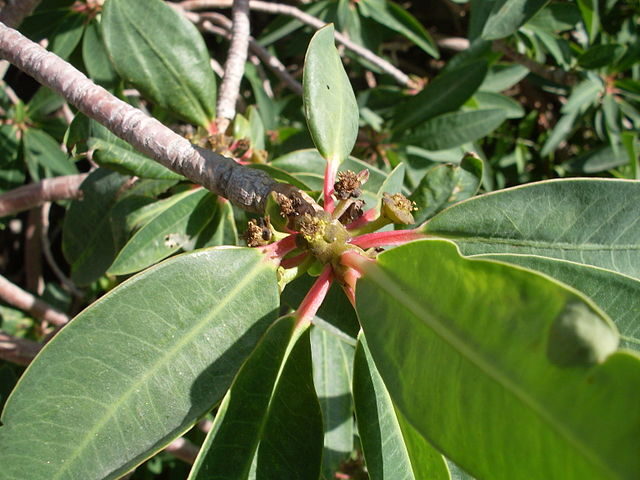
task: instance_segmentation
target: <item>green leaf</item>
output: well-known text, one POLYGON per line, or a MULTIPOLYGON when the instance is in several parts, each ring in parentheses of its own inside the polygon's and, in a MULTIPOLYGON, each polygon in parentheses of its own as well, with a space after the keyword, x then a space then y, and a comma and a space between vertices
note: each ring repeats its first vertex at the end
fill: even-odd
POLYGON ((501 92, 510 88, 517 84, 529 74, 529 70, 524 66, 517 64, 496 64, 491 66, 479 89, 485 92, 501 92))
POLYGON ((467 101, 479 87, 487 73, 487 64, 485 60, 478 60, 439 75, 418 94, 398 105, 393 111, 394 131, 404 134, 404 130, 411 128, 441 114, 455 110, 467 101))
POLYGON ((118 194, 127 177, 123 176, 105 169, 98 169, 88 175, 80 187, 84 195, 81 200, 76 200, 72 202, 65 217, 63 229, 62 248, 65 257, 71 266, 71 280, 80 285, 87 285, 103 275, 115 257, 117 249, 111 229, 109 212, 118 199, 118 194))
POLYGON ((623 46, 614 44, 606 44, 602 45, 594 45, 577 58, 580 66, 586 69, 596 69, 604 67, 608 65, 612 65, 619 60, 624 53, 625 50, 623 46))
POLYGON ((319 478, 322 443, 322 419, 311 376, 311 353, 308 327, 295 329, 295 320, 291 317, 285 317, 274 324, 267 332, 238 374, 218 413, 199 455, 189 476, 189 480, 207 479, 242 480, 249 478, 281 478, 304 479, 319 478))
POLYGON ((334 26, 330 24, 318 30, 310 41, 305 58, 303 77, 303 98, 305 115, 309 129, 315 145, 325 159, 331 163, 339 164, 347 158, 353 147, 358 131, 358 106, 351 86, 334 43, 334 26))
POLYGON ((483 162, 474 155, 465 155, 460 165, 448 164, 435 166, 427 172, 416 189, 408 199, 415 202, 417 209, 413 214, 416 223, 420 224, 440 211, 453 204, 469 198, 476 194, 481 184, 483 169, 483 162))
POLYGON ((563 164, 564 167, 571 172, 576 172, 584 174, 591 174, 608 170, 628 163, 628 157, 622 151, 614 152, 613 148, 609 145, 602 146, 593 148, 563 164))
POLYGON ((94 21, 87 26, 83 39, 82 50, 82 57, 89 76, 94 82, 112 91, 118 85, 119 79, 115 70, 109 58, 105 47, 103 41, 101 28, 98 23, 94 21))
POLYGON ((15 188, 21 185, 25 180, 24 164, 19 157, 20 148, 21 144, 17 136, 19 132, 14 125, 0 125, 0 192, 4 192, 15 188))
POLYGON ((600 31, 599 0, 577 0, 576 2, 580 10, 585 28, 589 37, 590 42, 593 43, 600 31))
POLYGON ((234 217, 233 207, 229 201, 221 197, 217 197, 217 207, 214 215, 210 222, 202 229, 196 240, 195 248, 199 248, 224 245, 238 245, 238 234, 234 217))
POLYGON ((326 330, 318 327, 313 327, 311 331, 311 340, 313 367, 313 381, 321 410, 324 424, 324 450, 322 456, 322 476, 326 479, 334 479, 336 473, 342 462, 349 457, 353 449, 354 424, 351 389, 353 365, 354 347, 326 330))
POLYGON ((123 275, 133 273, 143 269, 167 257, 180 249, 190 250, 194 248, 196 238, 211 218, 216 208, 215 196, 204 189, 196 189, 184 193, 176 203, 156 216, 137 232, 133 236, 120 251, 107 272, 113 275, 123 275))
POLYGON ((357 3, 363 16, 371 18, 377 22, 402 35, 413 42, 425 52, 435 58, 439 58, 439 53, 436 45, 428 31, 423 27, 421 23, 406 10, 393 2, 384 0, 363 0, 357 3))
POLYGON ((388 392, 373 361, 364 335, 360 335, 355 354, 353 380, 353 392, 356 416, 358 421, 358 430, 369 475, 372 480, 400 479, 415 480, 426 478, 433 480, 450 479, 444 458, 419 434, 408 423, 395 409, 388 392))
POLYGON ((534 27, 537 29, 543 29, 551 33, 555 33, 573 29, 580 20, 580 12, 576 4, 570 3, 551 3, 538 12, 527 24, 528 27, 534 27))
POLYGON ((33 119, 44 120, 51 114, 63 106, 66 101, 56 93, 46 87, 42 86, 37 91, 33 97, 29 101, 27 105, 28 116, 33 119))
POLYGON ((363 262, 364 275, 358 282, 357 311, 374 360, 394 403, 412 425, 447 456, 478 478, 509 479, 583 479, 634 478, 640 475, 639 438, 640 418, 640 356, 615 349, 619 340, 613 324, 581 296, 546 277, 500 263, 462 258, 452 243, 439 240, 424 240, 403 245, 379 255, 376 262, 363 262))
POLYGON ((144 178, 169 180, 174 179, 183 179, 184 177, 168 169, 157 162, 137 152, 127 143, 112 135, 106 135, 104 139, 92 137, 88 139, 88 145, 95 150, 94 159, 100 165, 128 174, 144 178))
POLYGON ((621 334, 621 346, 640 351, 640 281, 608 270, 572 262, 536 256, 524 255, 496 254, 494 255, 480 256, 476 258, 488 258, 518 265, 541 272, 577 289, 589 297, 612 318, 621 334))
POLYGON ((118 478, 185 432, 223 397, 241 365, 274 318, 278 308, 278 292, 275 268, 255 249, 224 248, 200 251, 174 258, 136 276, 108 293, 78 316, 49 343, 23 376, 4 409, 0 431, 0 449, 3 453, 3 475, 8 478, 23 478, 26 471, 33 480, 53 480, 62 478, 105 479, 118 478))
POLYGON ((477 140, 487 135, 500 126, 506 118, 506 111, 498 109, 491 109, 487 110, 461 111, 444 114, 429 120, 404 137, 402 143, 419 146, 429 150, 444 150, 477 140))
POLYGON ((504 111, 507 119, 521 118, 525 115, 525 111, 521 104, 510 97, 499 93, 482 91, 478 91, 471 99, 477 108, 482 110, 493 109, 500 109, 504 111))
POLYGON ((190 122, 206 128, 215 117, 216 83, 214 75, 209 64, 209 56, 205 43, 194 25, 183 16, 160 0, 141 0, 133 2, 126 0, 108 0, 104 7, 101 25, 105 45, 116 70, 124 80, 134 85, 147 97, 163 108, 190 122))
POLYGON ((481 35, 484 40, 496 40, 510 35, 514 33, 547 4, 549 0, 496 0, 491 11, 490 15, 485 24, 481 35))
POLYGON ((453 206, 432 218, 424 227, 424 232, 453 239, 465 255, 488 253, 512 253, 542 256, 567 260, 608 269, 640 279, 640 221, 636 210, 640 197, 640 183, 623 180, 585 179, 566 179, 540 182, 482 195, 453 206))
POLYGON ((39 166, 55 175, 70 175, 78 173, 76 166, 65 153, 61 150, 60 145, 55 139, 43 131, 35 128, 29 128, 24 133, 23 140, 25 160, 33 177, 38 179, 42 177, 38 173, 39 166))

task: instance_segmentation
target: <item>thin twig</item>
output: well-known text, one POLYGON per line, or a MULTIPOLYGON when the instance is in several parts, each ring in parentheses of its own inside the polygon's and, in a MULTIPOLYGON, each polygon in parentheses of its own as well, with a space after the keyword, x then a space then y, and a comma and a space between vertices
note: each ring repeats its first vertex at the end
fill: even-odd
MULTIPOLYGON (((302 85, 287 71, 286 67, 277 57, 273 55, 265 48, 260 45, 251 35, 249 38, 249 49, 291 90, 298 95, 302 95, 302 85)), ((228 38, 230 38, 229 33, 232 24, 230 20, 223 15, 207 12, 199 14, 191 12, 183 11, 186 17, 204 31, 228 38)))
POLYGON ((243 167, 231 159, 194 145, 155 119, 147 116, 139 110, 115 97, 103 88, 95 84, 71 65, 23 36, 18 32, 0 23, 0 55, 43 84, 55 91, 89 117, 94 119, 141 152, 173 171, 226 198, 239 207, 259 214, 264 211, 266 199, 270 192, 285 190, 288 194, 301 195, 295 187, 277 182, 263 171, 243 167))
POLYGON ((189 440, 183 437, 179 437, 168 445, 164 450, 177 458, 187 463, 192 465, 194 463, 199 451, 199 448, 189 440))
POLYGON ((0 21, 6 25, 14 28, 20 25, 25 18, 30 15, 40 2, 42 0, 5 0, 5 4, 0 12, 0 21))
MULTIPOLYGON (((410 77, 390 63, 369 50, 353 42, 344 35, 336 31, 335 34, 335 39, 347 48, 376 66, 391 76, 400 84, 412 88, 417 87, 410 77)), ((321 28, 326 25, 323 21, 303 11, 296 7, 290 5, 254 0, 250 0, 249 5, 250 9, 278 15, 284 15, 292 17, 301 22, 317 29, 321 28)), ((186 0, 177 4, 186 10, 207 10, 217 8, 228 8, 232 6, 232 0, 186 0)))
POLYGON ((26 289, 36 293, 41 296, 44 291, 44 281, 42 273, 41 238, 40 234, 41 230, 41 205, 30 210, 27 217, 24 239, 24 265, 25 279, 24 284, 26 289))
POLYGON ((79 187, 88 174, 73 175, 50 178, 14 189, 0 195, 0 217, 4 217, 34 208, 47 202, 68 199, 76 199, 82 197, 82 192, 79 187))
POLYGON ((14 336, 1 331, 0 332, 0 359, 24 366, 28 365, 38 353, 42 346, 38 343, 32 340, 20 338, 14 336))
POLYGON ((536 62, 525 55, 518 53, 501 40, 497 40, 493 42, 493 49, 504 54, 510 60, 524 66, 532 72, 554 83, 571 86, 577 82, 577 76, 564 70, 536 62))
POLYGON ((61 326, 66 324, 69 320, 68 316, 9 281, 4 276, 0 275, 0 299, 8 304, 13 306, 28 313, 34 317, 45 321, 56 326, 61 326))
POLYGON ((64 287, 72 294, 77 297, 81 297, 84 295, 67 276, 62 271, 58 265, 51 251, 49 237, 48 238, 49 220, 51 202, 47 202, 42 205, 41 212, 42 216, 41 225, 41 244, 43 253, 46 260, 55 275, 64 287))
POLYGON ((233 26, 230 45, 224 69, 224 74, 217 101, 217 116, 216 123, 220 132, 224 132, 235 115, 236 111, 235 107, 239 94, 241 81, 243 76, 248 53, 250 29, 249 0, 233 0, 232 17, 233 26))

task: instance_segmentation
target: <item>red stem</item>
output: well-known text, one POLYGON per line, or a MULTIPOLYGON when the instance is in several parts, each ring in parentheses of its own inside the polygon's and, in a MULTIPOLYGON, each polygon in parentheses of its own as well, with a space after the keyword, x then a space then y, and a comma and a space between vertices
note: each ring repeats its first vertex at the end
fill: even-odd
POLYGON ((296 234, 292 234, 278 241, 261 248, 264 254, 265 253, 270 260, 277 260, 278 264, 286 254, 297 248, 296 239, 296 234))
POLYGON ((368 210, 359 218, 353 222, 349 224, 346 228, 350 230, 355 229, 362 227, 367 224, 373 220, 377 217, 378 213, 377 209, 375 207, 368 210))
POLYGON ((332 194, 334 190, 334 186, 336 177, 336 169, 333 162, 328 161, 325 170, 323 190, 324 206, 324 210, 329 213, 333 213, 335 207, 333 199, 332 194))
POLYGON ((354 237, 348 242, 363 249, 382 246, 392 246, 401 245, 408 242, 424 238, 426 238, 426 235, 415 230, 397 230, 393 231, 375 232, 354 237))
POLYGON ((311 321, 318 310, 327 294, 333 279, 333 273, 331 265, 325 265, 325 266, 320 275, 316 280, 301 303, 296 312, 297 325, 305 321, 311 321))
POLYGON ((308 257, 308 253, 307 252, 303 252, 293 257, 289 258, 287 258, 282 260, 280 265, 284 268, 286 269, 295 267, 299 265, 308 257))

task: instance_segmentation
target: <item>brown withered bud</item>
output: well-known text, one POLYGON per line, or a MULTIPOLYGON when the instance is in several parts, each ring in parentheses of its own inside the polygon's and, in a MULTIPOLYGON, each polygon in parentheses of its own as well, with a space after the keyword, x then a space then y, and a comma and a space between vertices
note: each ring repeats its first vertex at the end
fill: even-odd
POLYGON ((315 237, 323 233, 323 222, 318 218, 309 214, 305 214, 302 219, 298 223, 299 231, 303 238, 308 241, 312 241, 315 237))
POLYGON ((270 242, 272 235, 269 219, 259 218, 257 219, 253 219, 248 222, 248 227, 245 236, 246 243, 250 247, 257 247, 266 245, 270 242))
POLYGON ((364 213, 363 207, 365 202, 361 200, 354 200, 345 211, 339 218, 339 222, 344 225, 348 225, 361 217, 364 213))
POLYGON ((217 133, 200 140, 197 144, 200 146, 222 154, 224 152, 228 154, 229 153, 229 146, 233 143, 233 138, 222 133, 217 133))
POLYGON ((383 193, 382 205, 381 214, 390 220, 394 223, 407 225, 415 223, 414 217, 411 212, 417 210, 414 203, 402 194, 398 193, 391 195, 387 193, 383 193))
POLYGON ((369 171, 365 169, 356 174, 356 173, 350 170, 339 172, 337 175, 337 179, 334 185, 334 192, 337 198, 341 200, 345 200, 349 198, 356 198, 360 196, 362 192, 361 192, 360 187, 369 179, 369 171))
POLYGON ((242 139, 238 139, 235 143, 233 152, 234 156, 239 157, 243 155, 251 148, 251 144, 249 139, 247 138, 240 138, 242 139))
POLYGON ((259 164, 263 164, 267 163, 268 153, 266 150, 256 149, 254 149, 251 154, 250 159, 250 163, 259 164))

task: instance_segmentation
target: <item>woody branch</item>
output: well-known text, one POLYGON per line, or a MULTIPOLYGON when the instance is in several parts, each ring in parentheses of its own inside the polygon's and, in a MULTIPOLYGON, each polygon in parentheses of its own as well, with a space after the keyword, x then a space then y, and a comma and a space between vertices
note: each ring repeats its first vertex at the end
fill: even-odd
POLYGON ((101 87, 96 85, 83 74, 65 61, 31 41, 16 31, 0 23, 0 55, 44 85, 55 91, 89 117, 97 121, 141 152, 173 171, 228 199, 234 204, 245 210, 260 213, 264 211, 267 197, 271 191, 285 189, 292 192, 298 191, 292 186, 283 187, 262 171, 243 167, 231 159, 193 145, 154 118, 149 117, 139 110, 120 100, 101 87))

